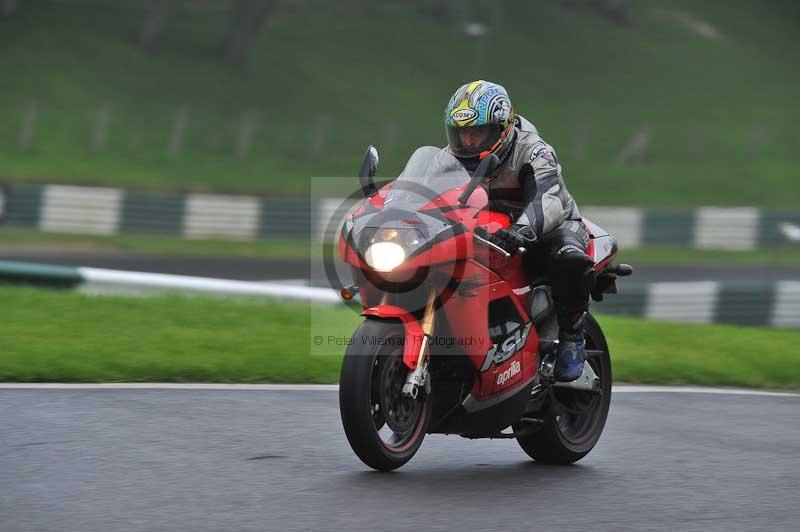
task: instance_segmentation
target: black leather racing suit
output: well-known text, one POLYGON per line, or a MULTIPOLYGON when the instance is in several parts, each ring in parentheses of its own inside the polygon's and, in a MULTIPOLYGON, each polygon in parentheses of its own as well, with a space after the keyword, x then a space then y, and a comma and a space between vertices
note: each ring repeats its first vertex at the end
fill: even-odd
POLYGON ((534 125, 518 115, 514 133, 514 143, 508 155, 493 175, 482 183, 489 196, 489 209, 509 214, 516 225, 524 225, 523 236, 536 237, 537 243, 529 247, 524 259, 526 267, 532 274, 544 271, 550 279, 560 328, 562 332, 578 327, 580 319, 588 308, 592 278, 590 274, 592 262, 586 254, 589 236, 582 222, 580 213, 564 182, 560 165, 554 149, 542 139, 534 125))

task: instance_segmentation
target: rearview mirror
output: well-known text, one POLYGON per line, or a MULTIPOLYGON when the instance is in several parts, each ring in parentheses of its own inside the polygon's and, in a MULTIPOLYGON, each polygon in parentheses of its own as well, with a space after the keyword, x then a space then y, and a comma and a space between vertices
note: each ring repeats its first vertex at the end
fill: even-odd
POLYGON ((363 195, 367 198, 374 196, 378 191, 373 179, 377 172, 379 157, 378 150, 372 145, 370 145, 367 150, 359 172, 359 179, 363 195))

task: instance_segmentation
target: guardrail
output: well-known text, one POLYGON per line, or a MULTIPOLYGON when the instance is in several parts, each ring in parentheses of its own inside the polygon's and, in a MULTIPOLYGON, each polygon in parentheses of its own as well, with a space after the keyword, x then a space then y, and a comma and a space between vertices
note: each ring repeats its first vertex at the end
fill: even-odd
POLYGON ((328 303, 337 303, 341 300, 337 292, 331 289, 325 289, 275 282, 255 282, 177 275, 103 269, 83 267, 69 267, 17 262, 0 261, 0 283, 58 288, 74 288, 86 293, 102 295, 148 295, 171 292, 232 296, 251 296, 328 303))
MULTIPOLYGON (((786 328, 800 328, 800 280, 770 283, 670 282, 643 284, 626 282, 620 289, 620 294, 607 296, 603 302, 594 304, 593 308, 605 314, 642 317, 648 320, 699 323, 720 323, 751 326, 764 326, 786 328)), ((264 283, 89 268, 78 268, 10 262, 0 262, 0 282, 56 287, 71 287, 92 294, 133 294, 142 295, 167 292, 200 293, 204 294, 267 297, 323 303, 336 303, 340 301, 338 294, 332 289, 290 285, 278 282, 264 283)))
MULTIPOLYGON (((332 216, 345 200, 341 198, 274 197, 196 193, 162 193, 114 188, 56 185, 5 185, 0 188, 0 222, 10 226, 36 228, 42 231, 100 235, 129 234, 173 235, 185 238, 205 238, 245 240, 287 238, 321 238, 332 216)), ((623 249, 665 245, 699 249, 748 250, 770 247, 800 245, 800 212, 771 212, 749 207, 724 208, 702 207, 692 210, 648 209, 633 207, 612 207, 582 206, 581 213, 615 235, 623 249)))

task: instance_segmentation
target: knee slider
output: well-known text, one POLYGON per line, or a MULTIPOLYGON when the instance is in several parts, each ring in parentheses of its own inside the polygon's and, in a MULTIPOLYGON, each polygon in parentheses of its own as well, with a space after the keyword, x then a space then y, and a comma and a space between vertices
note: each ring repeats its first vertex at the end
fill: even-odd
POLYGON ((550 255, 552 276, 556 279, 564 280, 571 283, 579 283, 580 288, 588 293, 593 286, 596 280, 596 274, 593 269, 594 261, 584 252, 584 248, 577 246, 573 243, 568 242, 564 242, 560 247, 553 249, 553 253, 550 255))
POLYGON ((571 242, 564 242, 561 246, 554 249, 551 258, 556 265, 568 268, 572 271, 581 272, 585 270, 593 265, 593 261, 585 252, 583 247, 571 242))

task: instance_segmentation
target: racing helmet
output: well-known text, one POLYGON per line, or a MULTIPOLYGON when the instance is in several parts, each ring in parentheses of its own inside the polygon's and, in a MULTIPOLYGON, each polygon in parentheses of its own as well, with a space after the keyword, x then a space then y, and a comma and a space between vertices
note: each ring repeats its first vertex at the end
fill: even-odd
POLYGON ((449 150, 470 171, 474 170, 482 159, 493 153, 497 155, 501 162, 506 158, 513 143, 513 132, 515 120, 515 113, 507 92, 501 85, 483 80, 478 80, 463 85, 453 94, 446 108, 445 123, 449 150))

